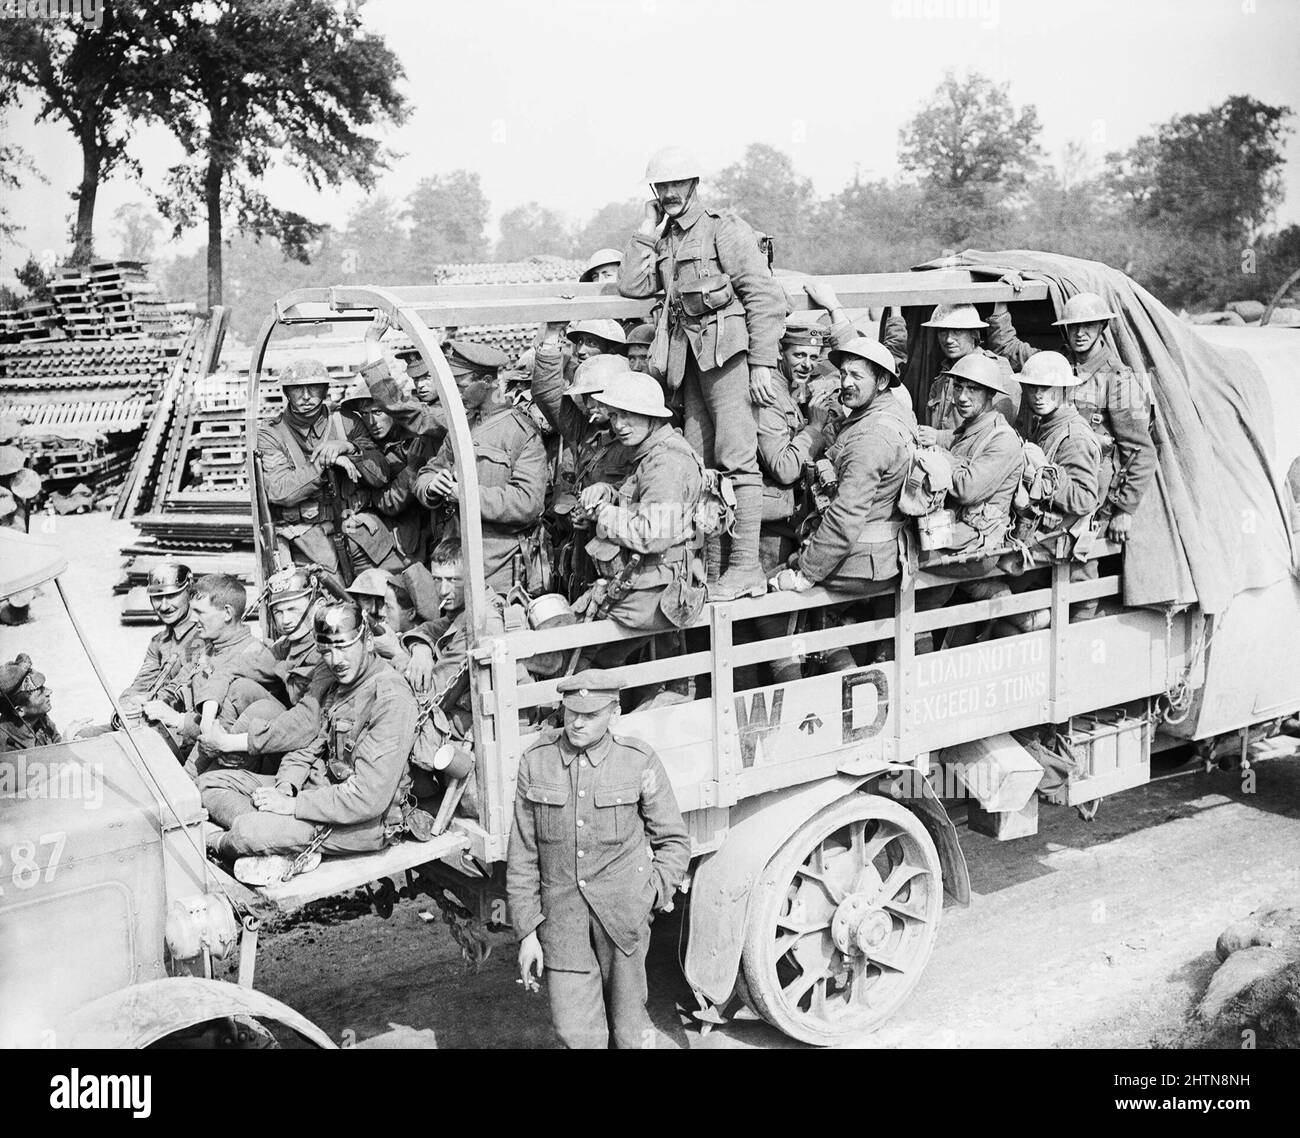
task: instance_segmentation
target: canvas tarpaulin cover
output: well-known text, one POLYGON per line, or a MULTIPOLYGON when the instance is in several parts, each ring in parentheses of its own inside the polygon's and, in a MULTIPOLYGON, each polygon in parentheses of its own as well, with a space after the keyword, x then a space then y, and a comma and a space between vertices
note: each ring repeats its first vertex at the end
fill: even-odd
POLYGON ((1129 605, 1198 604, 1208 614, 1222 613, 1237 592, 1272 585, 1297 569, 1282 481, 1287 471, 1274 469, 1272 403, 1260 369, 1246 352, 1208 343, 1126 275, 1100 263, 1033 251, 967 252, 921 268, 958 267, 996 278, 1013 269, 1026 280, 1046 283, 1058 314, 1067 298, 1079 292, 1096 292, 1121 319, 1111 320, 1105 336, 1123 363, 1134 370, 1152 403, 1152 433, 1157 446, 1158 466, 1154 487, 1137 510, 1124 559, 1124 601, 1129 605))

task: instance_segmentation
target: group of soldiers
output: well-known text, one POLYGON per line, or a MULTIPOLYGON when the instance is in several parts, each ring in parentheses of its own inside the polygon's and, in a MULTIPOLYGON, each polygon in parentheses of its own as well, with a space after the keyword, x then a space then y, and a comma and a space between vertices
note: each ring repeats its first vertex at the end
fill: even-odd
MULTIPOLYGON (((506 880, 525 987, 545 970, 556 1029, 568 1046, 643 1045, 647 1038, 644 958, 652 912, 667 909, 687 867, 690 845, 665 772, 650 747, 611 732, 626 695, 606 672, 644 645, 664 647, 695 624, 704 603, 824 586, 852 605, 878 606, 911 557, 909 541, 940 552, 948 585, 923 591, 918 608, 1032 588, 1038 559, 1073 553, 1076 578, 1096 573, 1087 547, 1099 532, 1122 544, 1156 468, 1145 393, 1105 340, 1112 312, 1093 294, 1072 296, 1060 318, 1063 351, 1038 351, 1019 340, 1005 304, 983 319, 973 304, 939 305, 923 325, 943 360, 920 423, 899 377, 914 345, 900 313, 888 312, 877 335, 854 326, 831 287, 810 279, 804 287, 821 319, 794 319, 757 234, 741 219, 702 204, 698 165, 683 149, 655 154, 646 173, 654 195, 626 248, 595 253, 584 280, 615 281, 624 296, 658 300, 651 321, 626 327, 610 319, 546 325, 516 368, 495 348, 453 337, 441 346, 469 423, 478 494, 462 495, 447 417, 425 358, 385 352, 386 317, 367 330, 365 365, 336 408, 324 365, 306 360, 280 371, 287 406, 258 432, 257 448, 278 570, 263 597, 279 639, 268 646, 247 633, 245 586, 222 573, 192 579, 184 566, 164 564, 150 576, 149 593, 163 625, 122 705, 165 731, 198 784, 213 823, 210 850, 254 884, 308 870, 321 855, 379 849, 399 835, 429 836, 425 803, 456 780, 436 777, 470 751, 465 574, 484 575, 490 630, 528 627, 538 596, 555 594, 568 616, 605 617, 647 634, 586 649, 559 684, 564 719, 521 757, 506 880), (483 564, 465 564, 461 503, 478 502, 483 564)), ((948 629, 946 643, 1032 628, 1042 614, 1023 613, 1007 626, 948 629)), ((769 666, 777 683, 800 678, 806 664, 796 658, 769 666)), ((526 661, 533 677, 557 676, 564 656, 526 661)), ((690 696, 658 688, 650 701, 690 696)), ((763 618, 747 634, 772 635, 763 618)))

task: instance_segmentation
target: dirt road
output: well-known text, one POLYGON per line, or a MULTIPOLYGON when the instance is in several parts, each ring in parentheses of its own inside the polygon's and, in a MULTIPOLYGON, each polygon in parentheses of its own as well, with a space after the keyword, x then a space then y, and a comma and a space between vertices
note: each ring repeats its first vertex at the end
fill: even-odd
MULTIPOLYGON (((1214 938, 1230 921, 1260 907, 1300 903, 1300 761, 1280 759, 1257 765, 1253 793, 1236 774, 1193 774, 1154 783, 1106 801, 1094 823, 1084 823, 1070 810, 1043 806, 1039 835, 1005 844, 962 830, 974 896, 970 909, 947 909, 938 946, 917 990, 897 1018, 861 1045, 941 1047, 1142 1046, 1174 1043, 1215 966, 1214 938)), ((457 949, 441 920, 422 920, 422 904, 404 902, 387 922, 368 912, 362 903, 330 905, 262 937, 257 986, 292 1005, 339 1040, 364 1040, 397 1024, 434 1031, 441 1047, 545 1047, 553 1045, 544 998, 521 992, 511 950, 496 951, 477 975, 464 973, 457 949)), ((55 534, 73 561, 66 582, 113 683, 122 687, 132 675, 151 630, 120 628, 110 587, 118 571, 117 547, 132 536, 130 528, 96 515, 56 520, 55 534)), ((39 655, 55 686, 57 722, 106 710, 51 590, 36 603, 37 624, 0 631, 0 654, 9 659, 19 646, 39 655)), ((650 960, 651 1012, 666 1047, 781 1047, 796 1046, 762 1023, 732 1023, 705 1035, 684 1028, 676 1006, 690 997, 675 964, 680 922, 671 918, 658 924, 650 960)))

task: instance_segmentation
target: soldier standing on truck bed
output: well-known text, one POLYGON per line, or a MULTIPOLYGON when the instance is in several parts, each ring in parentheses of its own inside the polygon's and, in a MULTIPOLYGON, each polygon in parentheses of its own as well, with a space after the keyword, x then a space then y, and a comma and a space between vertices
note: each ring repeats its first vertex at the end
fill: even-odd
POLYGON ((564 706, 564 729, 546 732, 521 756, 507 860, 506 882, 510 916, 520 942, 519 965, 525 988, 536 991, 538 979, 545 973, 553 1025, 563 1047, 603 1049, 654 1047, 656 1035, 646 1011, 647 987, 645 963, 653 911, 669 911, 690 860, 689 838, 665 769, 649 744, 610 733, 618 713, 621 682, 593 669, 561 680, 557 686, 564 706))
MULTIPOLYGON (((1123 365, 1104 338, 1108 323, 1115 317, 1100 296, 1082 291, 1068 299, 1055 326, 1061 327, 1067 355, 1082 382, 1068 391, 1070 400, 1098 436, 1102 451, 1099 517, 1107 521, 1107 538, 1118 543, 1126 542, 1137 508, 1153 482, 1157 463, 1155 447, 1150 428, 1150 406, 1133 370, 1123 365)), ((1038 350, 1018 339, 1006 305, 1000 302, 993 308, 989 346, 1019 369, 1038 350)), ((1009 282, 1018 290, 1020 277, 1012 275, 1009 282)))
POLYGON ((274 776, 239 770, 209 772, 200 784, 203 805, 223 832, 208 836, 208 849, 224 860, 235 860, 234 875, 245 883, 262 885, 282 879, 293 858, 303 855, 293 871, 304 872, 318 864, 320 854, 366 852, 381 849, 406 829, 411 781, 407 763, 414 743, 417 703, 406 681, 375 655, 362 612, 351 602, 332 604, 316 612, 313 621, 316 643, 333 678, 324 695, 319 729, 310 745, 285 754, 274 776))
POLYGON ((352 575, 340 559, 338 548, 344 541, 342 526, 344 504, 338 482, 341 471, 358 483, 383 486, 383 461, 358 422, 347 421, 328 405, 329 377, 324 365, 316 360, 298 360, 286 365, 278 376, 286 398, 286 409, 258 429, 256 448, 262 457, 264 482, 277 540, 295 564, 318 564, 341 580, 352 575))
POLYGON ((683 386, 686 437, 708 464, 731 479, 735 496, 735 522, 723 572, 709 588, 710 600, 728 600, 765 593, 765 579, 758 559, 762 514, 762 481, 757 458, 757 409, 775 400, 772 375, 787 306, 784 291, 773 276, 752 229, 743 220, 703 207, 697 196, 701 167, 694 157, 677 146, 653 154, 645 174, 655 196, 647 205, 642 225, 626 247, 619 273, 619 288, 624 297, 647 298, 664 292, 664 306, 651 359, 652 372, 663 375, 670 393, 683 386))

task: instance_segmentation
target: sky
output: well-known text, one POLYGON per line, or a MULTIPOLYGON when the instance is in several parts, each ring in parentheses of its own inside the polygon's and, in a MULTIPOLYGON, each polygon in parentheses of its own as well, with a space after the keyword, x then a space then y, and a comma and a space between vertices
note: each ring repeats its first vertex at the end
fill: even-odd
MULTIPOLYGON (((492 208, 491 234, 501 213, 531 199, 584 221, 605 203, 642 194, 645 159, 657 147, 676 142, 694 148, 707 170, 721 170, 757 140, 783 149, 822 196, 839 190, 859 172, 865 179, 896 175, 899 130, 932 93, 947 68, 978 70, 1009 85, 1012 101, 1037 106, 1047 157, 1058 160, 1067 142, 1081 140, 1095 157, 1126 148, 1156 124, 1242 93, 1300 110, 1300 3, 1293 0, 756 0, 370 0, 363 11, 366 25, 384 36, 407 70, 404 88, 415 111, 385 139, 401 155, 381 184, 384 193, 403 197, 420 178, 461 168, 478 171, 492 208)), ((16 246, 0 247, 0 280, 31 252, 64 251, 81 160, 74 139, 57 121, 33 125, 34 103, 9 114, 6 135, 33 156, 49 184, 25 186, 10 197, 10 214, 23 227, 16 246)), ((280 169, 265 184, 273 200, 340 227, 364 194, 354 186, 317 194, 292 170, 280 169)), ((145 187, 119 176, 101 188, 96 211, 97 250, 116 254, 112 214, 123 203, 147 198, 145 187)), ((160 127, 140 132, 133 150, 145 168, 145 184, 156 184, 181 151, 160 127)), ((1278 221, 1300 221, 1300 141, 1294 133, 1287 140, 1286 196, 1278 221)), ((203 235, 196 228, 160 255, 199 247, 203 235)))

